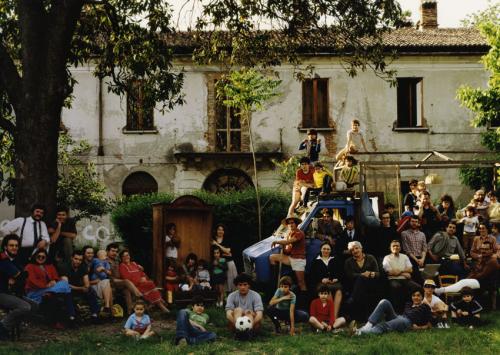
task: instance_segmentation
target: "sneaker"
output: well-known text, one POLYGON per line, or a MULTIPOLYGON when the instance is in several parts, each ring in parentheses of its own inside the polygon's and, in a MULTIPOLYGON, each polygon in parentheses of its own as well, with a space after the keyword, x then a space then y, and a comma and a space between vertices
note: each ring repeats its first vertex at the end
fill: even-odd
POLYGON ((177 344, 177 346, 182 347, 184 347, 188 345, 187 342, 188 341, 184 338, 183 338, 179 339, 179 340, 177 344))
POLYGON ((448 323, 444 322, 443 325, 445 329, 449 329, 450 327, 448 323))
POLYGON ((364 324, 363 327, 362 327, 358 330, 362 332, 369 331, 372 327, 373 329, 373 325, 369 322, 368 322, 364 324))
POLYGON ((443 324, 440 322, 438 322, 436 326, 436 327, 440 329, 444 328, 443 324))
POLYGON ((474 327, 475 326, 471 325, 467 328, 472 329, 474 329, 474 327))

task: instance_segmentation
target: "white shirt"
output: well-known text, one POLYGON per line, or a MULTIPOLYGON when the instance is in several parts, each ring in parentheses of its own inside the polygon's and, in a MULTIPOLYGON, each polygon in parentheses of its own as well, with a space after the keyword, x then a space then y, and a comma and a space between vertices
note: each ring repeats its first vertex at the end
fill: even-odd
MULTIPOLYGON (((174 246, 167 246, 166 249, 166 257, 169 258, 173 258, 177 259, 178 255, 178 251, 176 247, 174 246)), ((166 235, 165 238, 165 242, 170 242, 171 238, 170 236, 166 235)))
MULTIPOLYGON (((35 220, 31 216, 26 218, 26 223, 23 232, 22 238, 21 247, 34 247, 34 224, 35 220)), ((23 217, 19 217, 9 222, 3 226, 0 230, 0 234, 3 234, 3 236, 10 234, 15 234, 20 237, 22 228, 25 218, 23 217)), ((50 244, 50 239, 46 224, 42 221, 36 221, 37 223, 38 238, 45 240, 50 244)))
MULTIPOLYGON (((389 273, 390 272, 397 269, 398 270, 403 271, 408 269, 412 269, 412 265, 407 255, 400 253, 397 257, 392 254, 385 256, 382 264, 385 271, 389 273)), ((405 279, 405 277, 401 275, 397 276, 388 276, 388 279, 405 279)))

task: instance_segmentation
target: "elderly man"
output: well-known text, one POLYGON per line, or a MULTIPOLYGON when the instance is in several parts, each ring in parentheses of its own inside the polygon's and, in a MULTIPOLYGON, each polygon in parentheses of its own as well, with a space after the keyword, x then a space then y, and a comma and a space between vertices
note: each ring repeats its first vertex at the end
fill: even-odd
POLYGON ((393 240, 390 244, 390 248, 391 254, 385 256, 382 263, 384 269, 387 274, 387 276, 389 283, 389 288, 390 300, 397 312, 402 312, 405 300, 409 298, 410 293, 409 292, 411 288, 417 288, 420 286, 412 281, 411 280, 411 274, 413 267, 407 255, 400 253, 401 249, 400 242, 397 240, 393 240))
POLYGON ((427 253, 427 246, 425 234, 419 230, 420 225, 418 216, 414 215, 410 219, 410 228, 402 232, 401 235, 402 246, 403 250, 410 259, 413 269, 412 274, 412 278, 417 284, 422 284, 423 280, 420 271, 424 266, 427 253))
POLYGON ((252 279, 249 275, 242 273, 235 278, 234 283, 237 288, 237 290, 229 294, 225 307, 227 320, 231 329, 235 329, 235 323, 238 318, 244 316, 249 317, 252 322, 252 329, 256 330, 260 328, 264 309, 261 297, 258 293, 250 289, 252 279))
POLYGON ((466 262, 465 254, 458 239, 455 235, 456 229, 456 223, 452 221, 447 224, 446 232, 439 232, 435 234, 428 244, 428 250, 429 256, 435 263, 441 263, 440 272, 442 274, 448 274, 457 275, 461 278, 465 277, 466 271, 470 269, 466 262), (453 260, 452 255, 456 254, 459 256, 459 261, 453 260))
POLYGON ((25 266, 35 249, 48 249, 50 241, 50 239, 46 224, 42 221, 45 211, 45 207, 42 205, 37 203, 32 206, 30 217, 20 217, 13 220, 4 225, 0 230, 0 235, 16 234, 20 239, 20 248, 15 261, 21 266, 25 266))

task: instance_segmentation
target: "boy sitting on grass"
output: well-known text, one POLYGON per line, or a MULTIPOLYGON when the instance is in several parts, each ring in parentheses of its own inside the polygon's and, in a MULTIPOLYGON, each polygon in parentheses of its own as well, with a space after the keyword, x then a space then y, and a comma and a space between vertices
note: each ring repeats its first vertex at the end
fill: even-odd
POLYGON ((431 279, 427 279, 424 283, 423 287, 424 289, 424 298, 423 302, 428 304, 431 308, 432 315, 432 319, 431 323, 438 328, 449 328, 447 321, 447 316, 448 306, 438 297, 434 293, 436 286, 435 282, 431 279))
POLYGON ((149 317, 145 312, 145 304, 143 300, 138 300, 135 304, 133 309, 134 313, 130 315, 124 327, 124 335, 132 337, 136 339, 136 340, 145 339, 150 337, 155 334, 152 330, 151 321, 149 317))
POLYGON ((330 295, 329 287, 325 284, 321 284, 318 288, 318 298, 312 301, 310 307, 310 314, 309 323, 318 331, 331 331, 339 328, 346 324, 346 321, 344 317, 340 317, 335 320, 334 303, 330 295))
POLYGON ((285 276, 280 279, 278 288, 269 303, 269 307, 265 313, 269 316, 275 327, 276 332, 278 335, 281 331, 280 321, 284 321, 290 324, 290 335, 295 335, 295 322, 307 322, 309 317, 306 312, 296 309, 296 296, 290 289, 292 285, 292 280, 289 276, 285 276))
POLYGON ((205 342, 214 341, 216 338, 216 334, 212 332, 208 332, 206 328, 209 318, 208 314, 204 313, 205 305, 203 297, 197 295, 192 298, 192 306, 191 310, 187 309, 180 310, 177 315, 176 328, 176 338, 175 343, 180 346, 197 344, 205 342))
POLYGON ((457 302, 452 303, 451 308, 452 312, 451 313, 452 320, 459 324, 467 326, 472 329, 480 324, 480 313, 483 309, 481 305, 475 300, 474 300, 472 288, 468 287, 464 287, 461 291, 462 300, 457 302))

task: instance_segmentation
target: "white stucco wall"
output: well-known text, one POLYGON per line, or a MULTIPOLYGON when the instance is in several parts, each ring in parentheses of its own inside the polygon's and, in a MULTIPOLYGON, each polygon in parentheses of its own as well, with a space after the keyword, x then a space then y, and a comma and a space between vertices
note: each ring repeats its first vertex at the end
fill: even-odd
MULTIPOLYGON (((350 127, 350 120, 355 117, 360 120, 370 151, 437 150, 482 150, 479 141, 479 130, 469 126, 470 112, 460 106, 455 97, 459 85, 466 84, 476 87, 485 86, 488 78, 477 56, 421 56, 405 56, 393 63, 390 69, 397 69, 399 77, 422 77, 424 114, 430 132, 401 133, 392 131, 393 123, 396 119, 396 89, 370 72, 361 72, 356 78, 350 78, 335 58, 310 58, 306 64, 314 65, 316 75, 329 78, 330 114, 336 126, 337 147, 344 146, 346 132, 350 127)), ((155 109, 155 124, 158 130, 158 134, 124 134, 123 129, 126 123, 126 100, 108 92, 104 84, 103 101, 103 127, 104 157, 97 157, 99 114, 98 98, 99 82, 91 73, 92 67, 83 67, 72 70, 78 83, 75 87, 72 108, 63 110, 63 121, 69 132, 76 139, 85 139, 93 146, 92 155, 112 196, 120 196, 123 180, 133 171, 147 171, 157 180, 160 191, 172 191, 184 193, 200 188, 209 172, 209 165, 196 169, 177 163, 173 154, 180 145, 191 144, 194 152, 206 152, 209 145, 207 138, 207 85, 205 73, 218 69, 193 66, 182 62, 186 75, 183 89, 186 103, 163 115, 155 109)), ((284 66, 277 69, 283 82, 280 89, 283 94, 269 103, 265 111, 253 114, 253 127, 257 150, 277 150, 281 141, 285 155, 298 154, 297 145, 306 135, 297 129, 301 125, 302 113, 302 92, 301 83, 294 80, 291 67, 284 66)), ((442 185, 429 187, 434 197, 447 190, 455 197, 465 198, 470 193, 458 183, 455 170, 442 171, 438 173, 444 177, 442 185)), ((270 170, 259 172, 261 186, 274 188, 279 182, 275 173, 270 170)), ((423 178, 429 171, 402 171, 403 180, 412 177, 423 178)), ((0 207, 0 221, 12 218, 12 210, 3 203, 0 207)), ((335 155, 323 146, 322 155, 335 155)), ((246 172, 252 177, 250 168, 246 172)), ((408 160, 409 156, 399 157, 408 160)), ((417 160, 424 157, 412 157, 417 160)))

